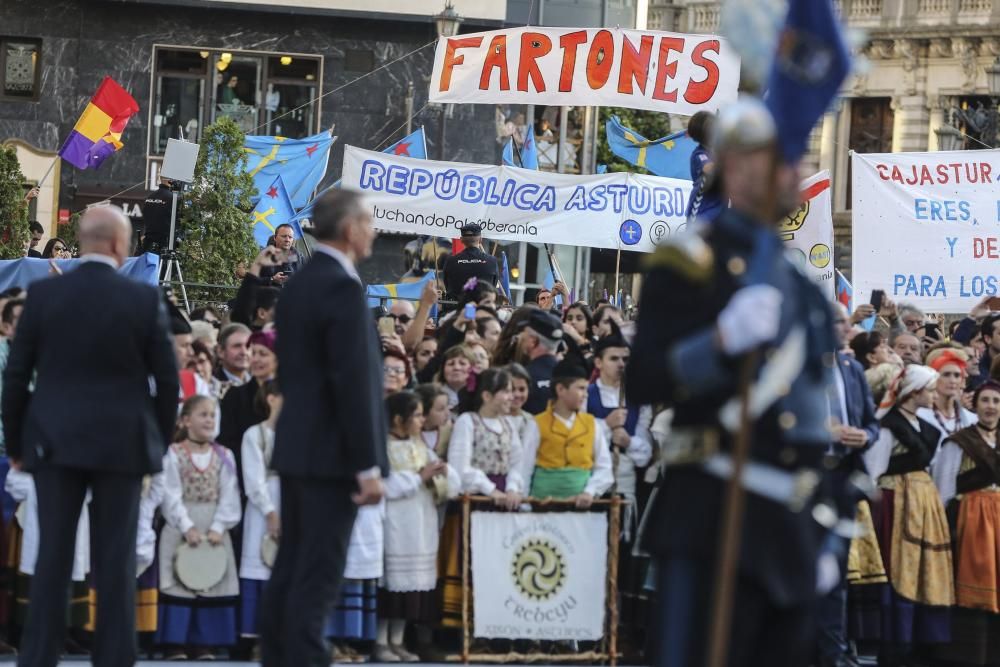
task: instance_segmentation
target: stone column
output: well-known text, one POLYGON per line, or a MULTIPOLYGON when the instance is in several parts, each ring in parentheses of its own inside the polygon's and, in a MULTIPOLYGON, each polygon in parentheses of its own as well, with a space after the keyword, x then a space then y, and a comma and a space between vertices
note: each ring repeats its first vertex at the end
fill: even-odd
POLYGON ((926 98, 923 94, 893 97, 892 106, 894 113, 892 152, 918 152, 928 150, 928 131, 929 111, 926 98))
POLYGON ((905 121, 905 112, 902 106, 901 96, 892 96, 890 105, 894 113, 893 118, 892 145, 891 152, 901 152, 905 121))
POLYGON ((838 118, 842 104, 838 100, 822 117, 819 164, 819 170, 828 170, 833 178, 835 173, 835 162, 837 146, 837 130, 838 118))
POLYGON ((936 131, 941 128, 944 123, 945 113, 946 99, 935 94, 928 97, 928 109, 929 117, 928 122, 927 145, 927 150, 932 151, 940 150, 936 131))

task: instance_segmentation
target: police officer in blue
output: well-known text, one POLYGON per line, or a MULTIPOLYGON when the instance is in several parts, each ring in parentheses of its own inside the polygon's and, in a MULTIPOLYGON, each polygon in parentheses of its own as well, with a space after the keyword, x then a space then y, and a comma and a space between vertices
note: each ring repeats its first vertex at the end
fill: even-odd
POLYGON ((527 359, 526 368, 531 378, 528 398, 522 409, 535 416, 545 411, 552 396, 551 382, 554 370, 558 361, 557 354, 564 340, 562 322, 552 313, 536 309, 521 323, 517 339, 518 353, 527 359))
POLYGON ((819 501, 824 457, 830 441, 828 391, 835 347, 830 309, 817 287, 785 258, 775 225, 799 204, 797 169, 779 160, 774 119, 759 100, 742 99, 720 113, 713 140, 718 184, 731 207, 684 235, 673 237, 651 257, 629 366, 627 394, 631 403, 667 405, 674 410, 672 435, 661 453, 662 478, 645 524, 643 544, 657 558, 660 608, 657 666, 700 667, 707 662, 717 564, 722 555, 720 532, 725 498, 733 467, 732 448, 741 426, 740 375, 743 365, 754 361, 746 408, 751 447, 742 478, 745 503, 727 653, 729 665, 801 666, 808 664, 813 650, 817 589, 839 577, 835 559, 822 552, 835 511, 819 501))

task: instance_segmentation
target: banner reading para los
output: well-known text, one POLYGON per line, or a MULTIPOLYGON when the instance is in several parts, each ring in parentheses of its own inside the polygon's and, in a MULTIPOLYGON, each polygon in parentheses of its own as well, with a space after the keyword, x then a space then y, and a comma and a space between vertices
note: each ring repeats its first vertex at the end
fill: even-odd
POLYGON ((429 93, 431 102, 607 106, 625 107, 691 115, 700 110, 714 111, 736 100, 740 69, 740 58, 726 41, 716 36, 628 30, 521 27, 441 38, 437 46, 429 93))
POLYGON ((852 154, 853 280, 856 303, 868 303, 873 289, 884 289, 894 301, 909 302, 932 312, 965 313, 985 296, 1000 296, 1000 197, 997 190, 1000 179, 1000 151, 957 151, 925 153, 852 154))
POLYGON ((466 223, 480 223, 484 235, 492 239, 559 244, 651 252, 657 243, 687 228, 685 211, 691 188, 691 181, 625 173, 579 176, 508 167, 410 159, 346 146, 345 150, 342 187, 364 193, 376 228, 388 231, 456 238, 466 223))

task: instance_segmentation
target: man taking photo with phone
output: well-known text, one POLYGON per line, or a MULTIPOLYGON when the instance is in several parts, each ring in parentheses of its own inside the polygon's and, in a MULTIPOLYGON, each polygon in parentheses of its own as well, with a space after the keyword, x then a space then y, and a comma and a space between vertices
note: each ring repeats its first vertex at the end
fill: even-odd
POLYGON ((299 269, 302 263, 302 258, 299 252, 294 248, 295 234, 293 226, 289 224, 282 224, 275 229, 274 238, 274 247, 279 252, 275 257, 275 263, 261 268, 260 277, 267 284, 280 287, 299 269))
MULTIPOLYGON (((277 297, 280 292, 277 283, 272 283, 273 277, 281 273, 278 269, 286 265, 285 261, 289 255, 275 246, 267 246, 260 251, 257 257, 243 276, 237 295, 229 304, 231 311, 231 321, 244 324, 255 331, 261 329, 264 325, 273 320, 277 297)), ((287 279, 282 277, 282 283, 287 279)), ((300 264, 296 263, 296 270, 300 264)))

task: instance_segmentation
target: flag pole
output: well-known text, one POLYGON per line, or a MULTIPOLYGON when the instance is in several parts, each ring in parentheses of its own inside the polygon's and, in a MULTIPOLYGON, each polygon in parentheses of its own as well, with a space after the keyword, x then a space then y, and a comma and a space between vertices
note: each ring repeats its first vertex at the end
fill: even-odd
MULTIPOLYGON (((620 267, 621 255, 621 248, 619 243, 616 254, 615 273, 614 291, 615 299, 618 300, 619 288, 620 267)), ((616 305, 621 310, 622 305, 618 302, 616 305)))
POLYGON ((62 159, 57 155, 43 176, 34 187, 40 189, 48 179, 57 163, 62 159))

